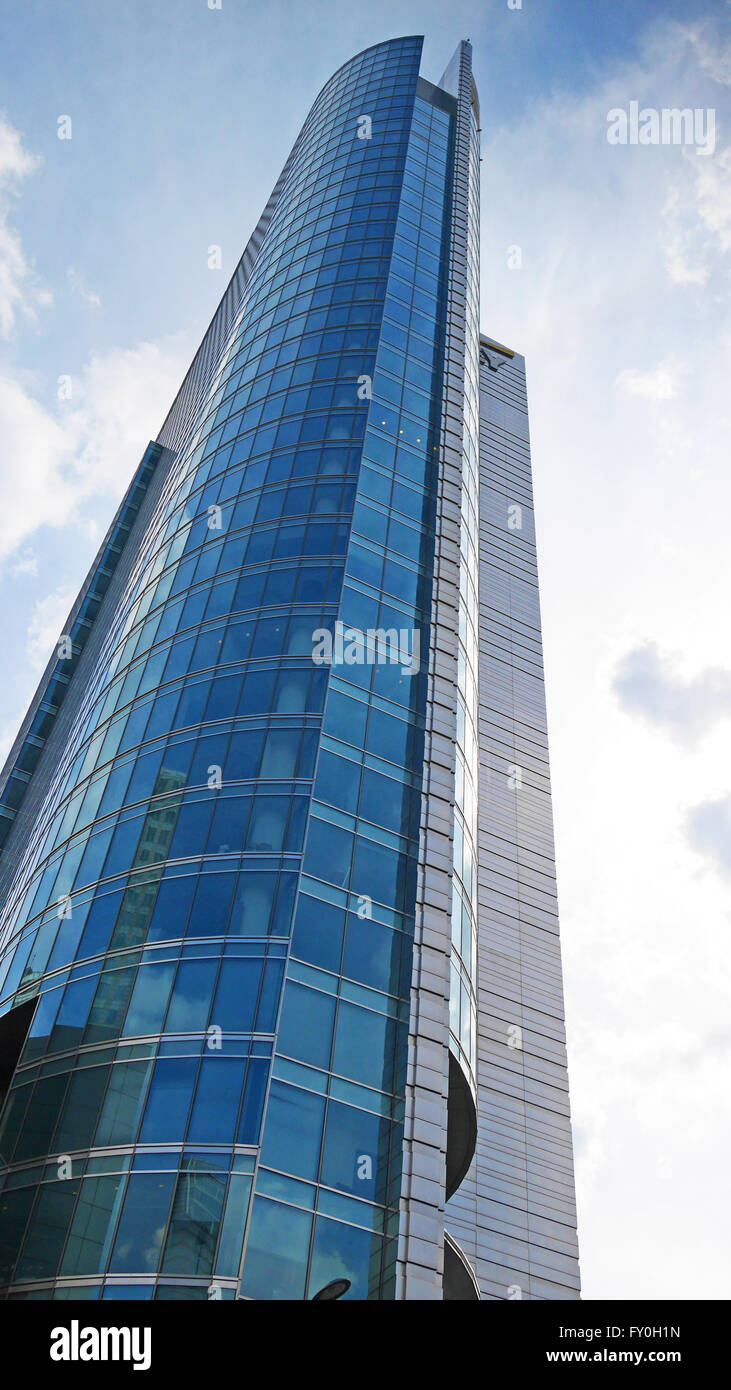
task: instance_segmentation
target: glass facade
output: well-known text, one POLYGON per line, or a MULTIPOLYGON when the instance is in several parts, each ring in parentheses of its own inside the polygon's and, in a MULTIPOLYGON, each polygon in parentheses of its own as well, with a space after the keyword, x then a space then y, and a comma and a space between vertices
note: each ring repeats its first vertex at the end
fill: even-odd
MULTIPOLYGON (((399 664, 361 664, 332 667, 279 1028, 253 1219, 267 1229, 262 1257, 247 1256, 242 1287, 251 1297, 271 1297, 277 1276, 272 1270, 272 1247, 293 1249, 293 1224, 311 1244, 309 1296, 331 1279, 347 1276, 357 1297, 393 1297, 399 1215, 405 1074, 426 692, 424 671, 405 674, 399 664), (296 1149, 290 1141, 293 1129, 302 1137, 296 1149)), ((403 179, 339 613, 346 630, 417 631, 421 650, 428 629, 441 384, 450 121, 449 115, 416 97, 403 179)), ((305 1261, 299 1260, 290 1296, 304 1296, 305 1261)))
MULTIPOLYGON (((70 649, 48 672, 0 782, 0 1057, 0 1298, 306 1300, 334 1279, 348 1279, 350 1299, 409 1297, 399 1270, 405 1179, 416 1167, 404 1120, 415 1079, 409 1029, 417 998, 414 941, 420 919, 420 847, 425 805, 438 771, 425 754, 434 627, 435 537, 444 487, 442 456, 455 344, 449 345, 449 307, 457 273, 467 289, 459 384, 462 491, 455 524, 459 601, 455 656, 456 736, 446 771, 454 817, 443 865, 451 885, 443 932, 451 982, 439 1047, 450 1050, 476 1090, 479 543, 478 125, 470 110, 468 253, 455 265, 458 97, 419 78, 422 39, 404 38, 371 47, 338 70, 317 98, 158 440, 149 447, 72 616, 70 649)), ((447 1146, 446 1090, 439 1123, 447 1146)))
POLYGON ((371 49, 336 74, 315 104, 289 164, 286 182, 205 401, 148 527, 63 757, 7 896, 3 919, 2 1000, 40 997, 3 1112, 0 1151, 6 1167, 2 1196, 3 1284, 86 1279, 105 1296, 183 1296, 207 1296, 212 1278, 233 1296, 247 1232, 242 1292, 256 1298, 298 1297, 347 1265, 356 1297, 389 1296, 398 1221, 399 1095, 404 1072, 402 1015, 407 1003, 424 682, 391 666, 346 667, 326 697, 330 670, 312 664, 313 631, 344 624, 414 629, 428 603, 428 523, 433 486, 448 117, 415 101, 421 40, 405 40, 371 49))

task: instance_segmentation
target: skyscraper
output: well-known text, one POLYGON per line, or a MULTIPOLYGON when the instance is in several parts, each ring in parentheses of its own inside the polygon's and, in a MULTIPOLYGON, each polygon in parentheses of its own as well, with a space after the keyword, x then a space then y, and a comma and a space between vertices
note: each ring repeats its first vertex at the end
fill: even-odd
POLYGON ((13 1298, 310 1299, 335 1279, 356 1299, 576 1298, 579 1294, 523 359, 479 335, 479 106, 465 42, 436 87, 419 75, 422 39, 410 37, 372 46, 339 69, 318 96, 158 436, 147 448, 67 624, 0 778, 0 1163, 0 1287, 13 1298))

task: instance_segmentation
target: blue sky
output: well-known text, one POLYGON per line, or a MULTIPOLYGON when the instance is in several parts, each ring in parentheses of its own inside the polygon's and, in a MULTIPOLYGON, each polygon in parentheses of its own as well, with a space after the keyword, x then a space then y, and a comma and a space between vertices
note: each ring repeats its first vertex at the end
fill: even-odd
POLYGON ((527 357, 539 539, 584 1281, 587 1297, 728 1296, 728 1239, 710 1194, 725 1189, 729 1112, 723 1079, 731 1043, 728 1025, 731 844, 731 631, 728 621, 728 382, 731 372, 728 297, 731 248, 731 8, 725 1, 527 0, 515 11, 504 0, 286 4, 228 0, 211 12, 204 0, 128 0, 117 6, 90 0, 5 0, 0 11, 0 427, 1 441, 0 607, 6 660, 0 702, 0 737, 7 748, 89 563, 147 441, 154 436, 315 94, 337 66, 363 47, 396 34, 425 33, 423 73, 436 81, 461 37, 472 38, 482 114, 482 327, 527 357), (684 146, 611 147, 606 140, 607 112, 634 99, 649 106, 714 109, 718 142, 710 157, 684 146), (207 269, 210 244, 222 247, 223 269, 207 269), (72 398, 58 400, 58 377, 71 376, 72 398), (72 118, 72 140, 56 138, 62 115, 72 118), (518 245, 523 265, 509 269, 508 248, 518 245))

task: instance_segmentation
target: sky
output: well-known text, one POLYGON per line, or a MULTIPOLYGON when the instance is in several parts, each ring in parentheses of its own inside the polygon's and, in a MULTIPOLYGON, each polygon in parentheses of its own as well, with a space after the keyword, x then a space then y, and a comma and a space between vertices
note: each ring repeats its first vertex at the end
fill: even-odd
POLYGON ((119 7, 87 0, 0 0, 0 620, 5 666, 0 698, 0 757, 6 754, 83 578, 147 442, 155 435, 319 87, 342 62, 367 45, 402 34, 424 33, 423 74, 436 82, 460 38, 472 39, 482 121, 482 328, 527 358, 584 1298, 723 1298, 731 1296, 729 1207, 731 843, 730 404, 731 356, 731 5, 725 0, 450 0, 306 1, 127 0, 119 7), (640 111, 682 108, 715 113, 714 143, 609 143, 609 115, 637 100, 640 111), (210 245, 221 246, 221 270, 208 268, 210 245))

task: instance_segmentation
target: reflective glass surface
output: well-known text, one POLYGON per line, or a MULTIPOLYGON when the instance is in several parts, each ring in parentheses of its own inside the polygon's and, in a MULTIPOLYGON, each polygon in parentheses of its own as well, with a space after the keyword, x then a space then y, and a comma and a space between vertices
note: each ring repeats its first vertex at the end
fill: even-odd
MULTIPOLYGON (((367 50, 335 74, 317 99, 286 168, 283 186, 208 392, 161 490, 66 744, 7 892, 0 922, 0 1010, 38 996, 37 1008, 0 1119, 0 1283, 11 1297, 167 1298, 305 1298, 336 1276, 350 1279, 353 1299, 393 1297, 423 752, 452 163, 452 116, 417 92, 421 39, 402 39, 367 50), (408 660, 313 661, 313 633, 395 631, 408 660)), ((454 928, 467 1001, 453 1031, 469 1055, 474 927, 474 788, 465 769, 474 755, 474 592, 466 588, 460 612, 461 773, 454 928)))

